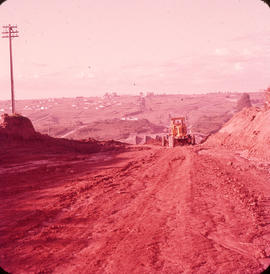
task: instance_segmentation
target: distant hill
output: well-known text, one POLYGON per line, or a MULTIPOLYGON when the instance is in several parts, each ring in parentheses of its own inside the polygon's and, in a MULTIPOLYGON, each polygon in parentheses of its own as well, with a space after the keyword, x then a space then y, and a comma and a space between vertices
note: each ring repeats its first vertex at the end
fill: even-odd
MULTIPOLYGON (((201 134, 203 138, 220 129, 224 124, 235 112, 237 103, 243 94, 239 93, 229 93, 222 93, 194 94, 192 95, 183 94, 153 95, 144 97, 127 95, 112 97, 88 97, 66 98, 52 98, 36 100, 16 100, 16 106, 17 112, 25 116, 30 118, 37 132, 55 137, 79 139, 92 137, 101 140, 124 140, 129 136, 139 134, 141 138, 144 135, 149 135, 163 132, 163 128, 168 128, 170 121, 170 117, 183 116, 187 118, 188 127, 192 129, 192 132, 201 134), (142 108, 142 99, 144 107, 142 108)), ((264 99, 263 93, 249 93, 250 99, 253 106, 263 107, 264 99)), ((0 113, 10 112, 10 101, 0 101, 0 113)))

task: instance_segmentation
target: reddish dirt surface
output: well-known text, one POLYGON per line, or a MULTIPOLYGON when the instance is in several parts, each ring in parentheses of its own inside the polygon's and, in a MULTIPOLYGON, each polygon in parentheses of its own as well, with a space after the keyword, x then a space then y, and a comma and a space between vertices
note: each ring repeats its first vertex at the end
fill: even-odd
POLYGON ((177 147, 172 149, 158 146, 128 146, 118 142, 100 142, 90 139, 83 142, 54 138, 37 133, 28 119, 21 116, 5 116, 0 128, 0 150, 2 157, 0 161, 0 191, 1 195, 0 214, 0 266, 10 273, 230 273, 259 273, 270 265, 270 163, 264 152, 269 148, 269 129, 265 126, 269 121, 269 111, 253 108, 241 111, 215 135, 211 137, 205 144, 192 147, 177 147), (248 149, 249 153, 243 154, 248 149))
POLYGON ((270 264, 270 234, 269 225, 270 181, 269 166, 246 160, 236 153, 204 146, 168 148, 153 146, 135 146, 121 152, 101 152, 89 155, 48 155, 47 162, 34 162, 28 155, 28 161, 14 166, 12 157, 1 166, 0 243, 0 265, 7 271, 14 273, 250 273, 259 273, 270 264))

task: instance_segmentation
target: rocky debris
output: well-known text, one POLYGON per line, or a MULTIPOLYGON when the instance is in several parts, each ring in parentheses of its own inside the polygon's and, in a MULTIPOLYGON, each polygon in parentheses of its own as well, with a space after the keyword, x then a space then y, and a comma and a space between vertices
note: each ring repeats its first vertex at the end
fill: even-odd
POLYGON ((206 144, 213 146, 222 146, 230 149, 236 151, 244 151, 247 158, 254 157, 259 159, 270 160, 270 110, 264 110, 254 107, 249 108, 245 108, 240 112, 234 115, 234 117, 224 125, 220 131, 213 135, 208 138, 206 144))
POLYGON ((129 144, 136 145, 157 145, 161 146, 162 142, 162 135, 154 135, 156 134, 150 135, 141 135, 131 134, 128 138, 123 140, 123 142, 125 142, 129 144))
POLYGON ((243 93, 241 97, 239 99, 236 106, 236 111, 238 112, 242 110, 242 109, 247 107, 248 108, 252 106, 250 99, 250 98, 249 94, 245 93, 243 93))
POLYGON ((120 142, 123 142, 134 145, 142 144, 143 138, 143 137, 136 134, 130 134, 128 138, 120 140, 122 141, 120 142))
POLYGON ((151 136, 146 135, 145 137, 144 135, 143 144, 159 145, 159 147, 162 143, 162 136, 159 135, 151 136))

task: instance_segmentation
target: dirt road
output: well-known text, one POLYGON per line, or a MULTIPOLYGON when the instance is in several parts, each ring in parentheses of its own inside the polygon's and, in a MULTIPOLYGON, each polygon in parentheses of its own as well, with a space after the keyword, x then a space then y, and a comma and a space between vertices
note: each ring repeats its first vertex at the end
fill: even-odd
POLYGON ((0 265, 7 271, 14 273, 259 273, 270 264, 270 183, 269 163, 252 163, 232 153, 199 147, 180 147, 172 149, 154 147, 138 148, 116 154, 97 154, 83 160, 51 167, 40 165, 23 173, 2 172, 0 216, 1 220, 0 237, 1 244, 0 257, 0 265))

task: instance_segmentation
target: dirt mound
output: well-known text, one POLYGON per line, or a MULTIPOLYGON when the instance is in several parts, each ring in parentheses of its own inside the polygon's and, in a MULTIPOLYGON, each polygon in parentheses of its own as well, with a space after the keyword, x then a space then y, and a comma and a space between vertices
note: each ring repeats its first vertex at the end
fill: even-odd
POLYGON ((254 157, 267 160, 270 160, 270 110, 265 111, 254 107, 249 108, 245 108, 240 112, 234 115, 234 117, 228 122, 225 125, 217 134, 210 136, 206 143, 210 145, 219 145, 235 150, 244 150, 244 154, 248 157, 254 157))
POLYGON ((26 117, 17 114, 13 115, 3 114, 2 116, 1 114, 0 133, 0 137, 5 138, 17 138, 26 140, 27 139, 34 139, 38 136, 33 126, 31 120, 26 117))

